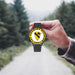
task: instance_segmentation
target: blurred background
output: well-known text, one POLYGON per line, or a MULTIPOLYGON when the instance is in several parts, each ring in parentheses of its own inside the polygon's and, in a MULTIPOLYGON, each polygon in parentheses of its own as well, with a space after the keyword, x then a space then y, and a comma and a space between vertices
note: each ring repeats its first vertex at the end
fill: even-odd
MULTIPOLYGON (((75 37, 75 24, 74 26, 75 22, 75 0, 0 0, 0 69, 1 69, 13 59, 13 57, 21 53, 32 44, 29 41, 29 23, 31 22, 38 21, 42 20, 40 21, 46 21, 50 20, 59 19, 67 34, 69 36, 73 38, 75 37)), ((56 49, 56 48, 56 47, 52 45, 52 44, 47 41, 46 41, 44 45, 49 48, 51 48, 51 50, 55 49, 56 49)), ((75 75, 75 68, 71 65, 68 63, 67 63, 68 65, 72 70, 75 75)), ((55 53, 57 51, 55 50, 55 52, 53 52, 56 55, 55 53)), ((63 61, 65 62, 64 59, 63 61)))

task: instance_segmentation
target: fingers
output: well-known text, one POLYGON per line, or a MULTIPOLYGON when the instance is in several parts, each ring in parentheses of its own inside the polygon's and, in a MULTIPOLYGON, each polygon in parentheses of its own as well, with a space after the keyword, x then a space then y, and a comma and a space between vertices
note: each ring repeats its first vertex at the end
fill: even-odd
POLYGON ((32 29, 34 25, 34 23, 30 23, 29 26, 30 24, 29 30, 33 30, 32 29))
POLYGON ((43 25, 41 26, 45 27, 49 27, 53 25, 53 23, 52 25, 53 21, 44 21, 40 23, 43 25))
POLYGON ((33 28, 33 26, 31 26, 30 25, 29 30, 32 30, 33 28))
MULTIPOLYGON (((50 21, 44 21, 34 22, 37 23, 41 23, 42 27, 42 28, 47 29, 49 29, 56 25, 58 22, 58 20, 54 20, 50 21)), ((30 23, 31 28, 30 26, 29 30, 33 30, 32 29, 34 25, 34 23, 30 23)))
MULTIPOLYGON (((47 29, 48 29, 52 28, 53 24, 52 26, 52 21, 40 21, 40 22, 42 26, 42 28, 47 29)), ((32 29, 34 25, 34 23, 30 23, 30 27, 29 30, 33 30, 32 29)), ((38 23, 38 22, 37 21, 37 23, 38 23)))
POLYGON ((54 20, 50 21, 42 21, 41 23, 43 28, 49 27, 50 28, 51 28, 57 24, 58 22, 58 20, 54 20))

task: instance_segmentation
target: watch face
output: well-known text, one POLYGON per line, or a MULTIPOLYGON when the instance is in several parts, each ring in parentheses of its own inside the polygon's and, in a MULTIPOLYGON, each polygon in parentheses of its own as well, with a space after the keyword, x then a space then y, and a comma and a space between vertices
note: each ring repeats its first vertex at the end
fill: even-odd
POLYGON ((31 42, 35 44, 40 44, 44 42, 46 36, 44 31, 40 28, 34 28, 30 33, 29 37, 30 37, 31 42))

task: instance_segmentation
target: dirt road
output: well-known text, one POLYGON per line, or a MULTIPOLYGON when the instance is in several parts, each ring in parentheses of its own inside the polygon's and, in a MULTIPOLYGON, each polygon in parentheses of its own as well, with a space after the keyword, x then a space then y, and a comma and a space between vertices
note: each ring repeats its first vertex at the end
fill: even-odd
POLYGON ((42 51, 40 52, 33 52, 33 47, 32 46, 28 48, 25 52, 18 56, 19 57, 14 58, 14 60, 6 66, 0 71, 0 75, 73 75, 71 69, 70 69, 63 63, 57 59, 56 58, 48 49, 43 46, 42 49, 42 51))

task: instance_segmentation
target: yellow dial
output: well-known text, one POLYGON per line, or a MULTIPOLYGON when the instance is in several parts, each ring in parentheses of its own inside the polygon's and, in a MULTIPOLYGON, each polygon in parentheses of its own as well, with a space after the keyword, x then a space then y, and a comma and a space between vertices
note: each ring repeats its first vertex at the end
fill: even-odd
POLYGON ((30 37, 31 42, 35 44, 39 44, 43 43, 46 37, 45 32, 40 28, 34 28, 30 33, 29 37, 30 37))

